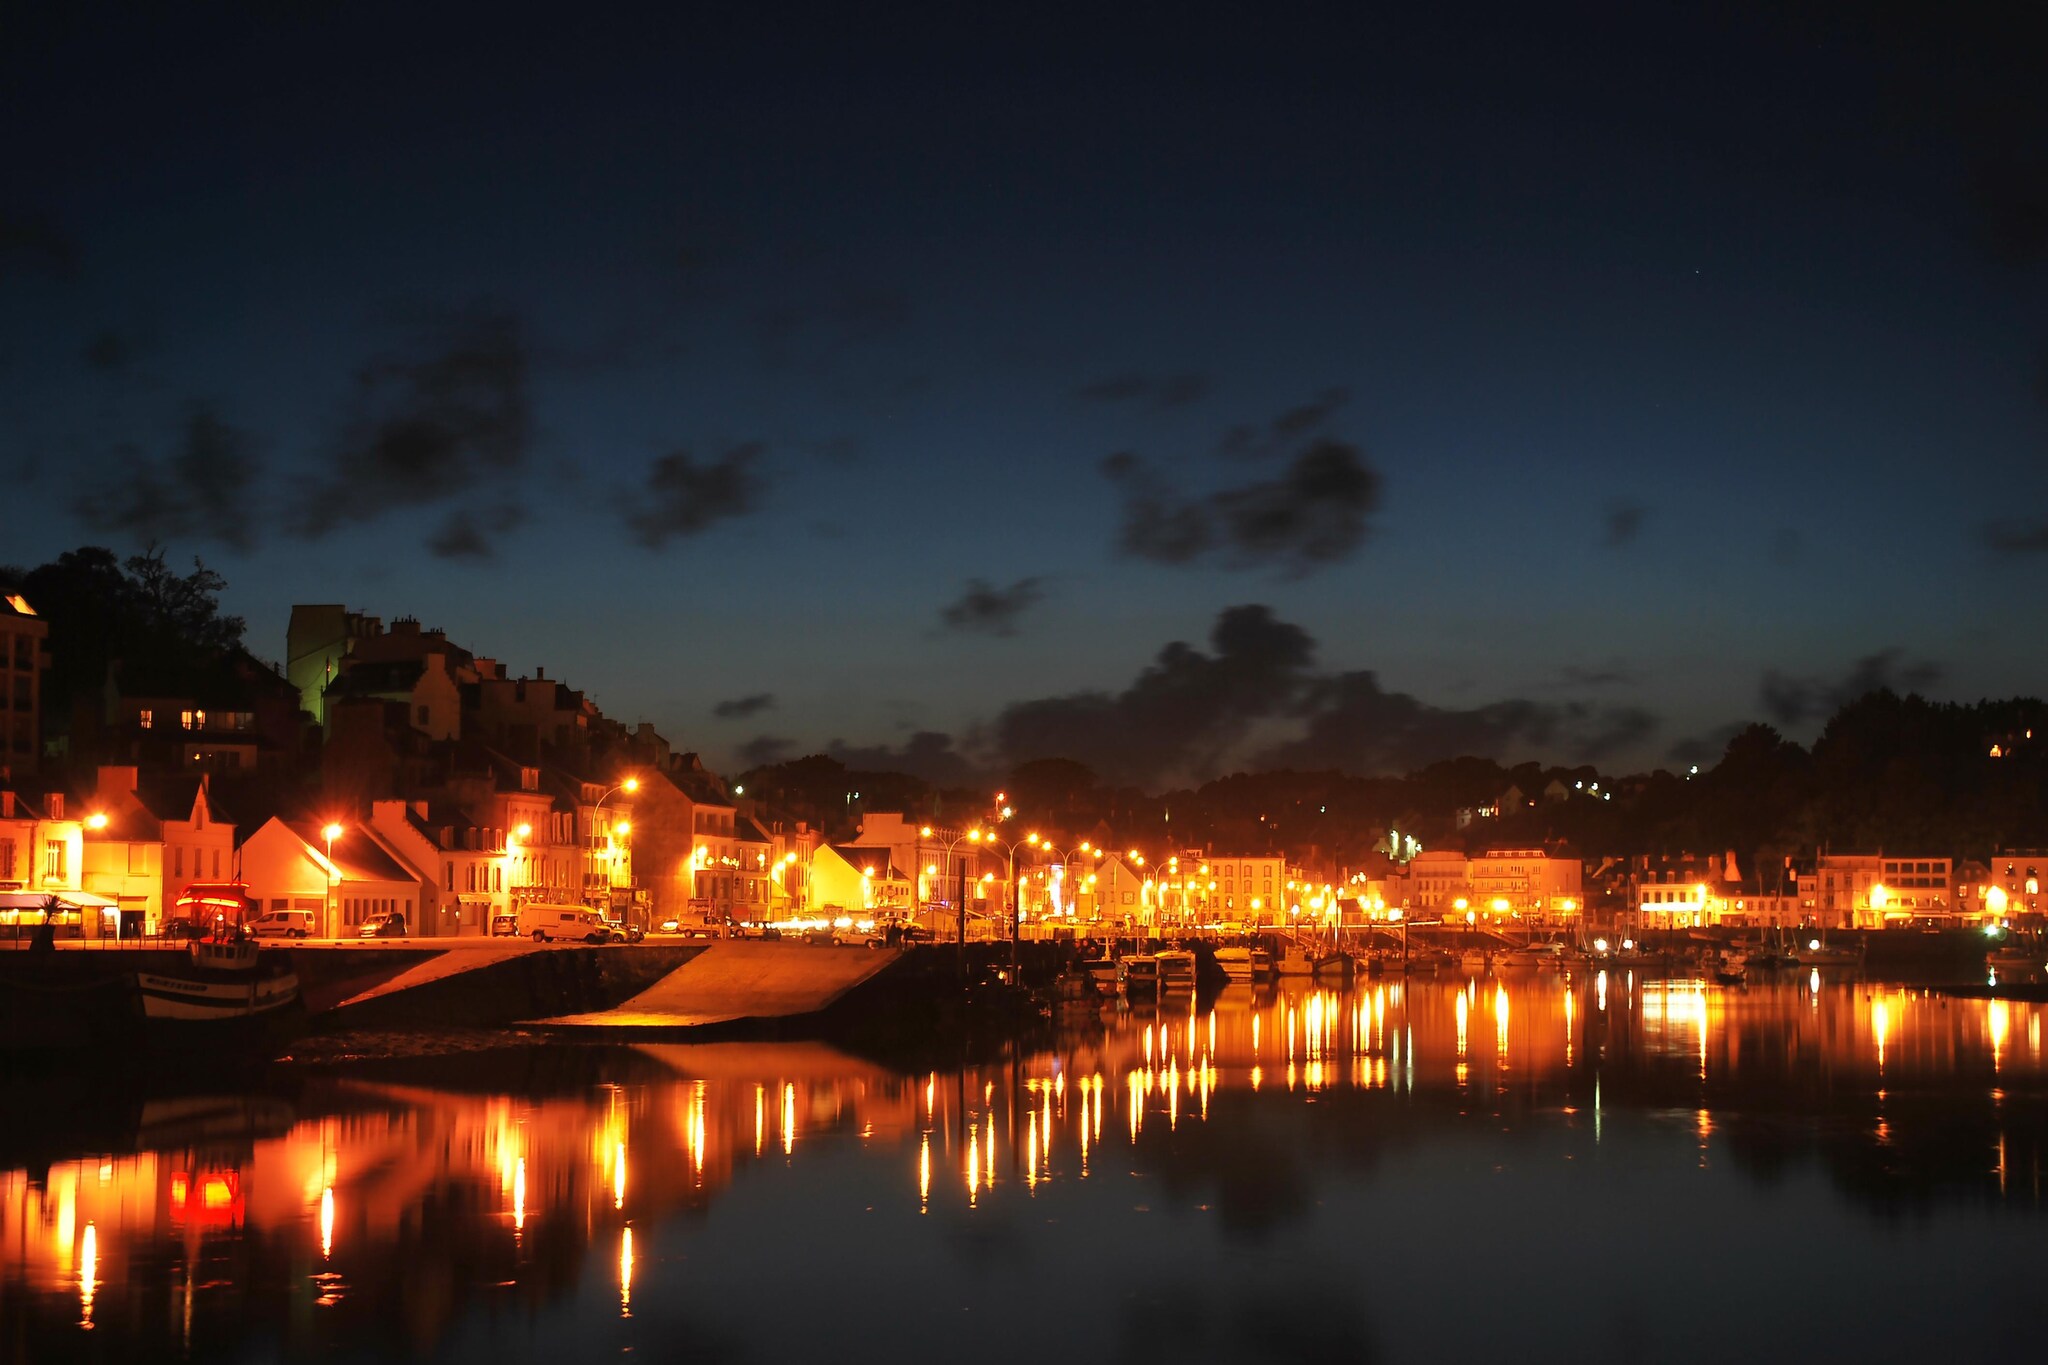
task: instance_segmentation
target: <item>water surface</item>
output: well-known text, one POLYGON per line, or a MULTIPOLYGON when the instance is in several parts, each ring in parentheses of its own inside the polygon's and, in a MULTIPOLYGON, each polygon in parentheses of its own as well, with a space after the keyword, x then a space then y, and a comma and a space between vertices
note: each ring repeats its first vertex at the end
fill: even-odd
POLYGON ((133 1104, 69 1081, 14 1091, 0 1163, 0 1360, 793 1360, 1271 1360, 1982 1356, 2033 1347, 2048 1095, 2038 1004, 1943 999, 1915 989, 1803 975, 1737 989, 1698 982, 1528 975, 1224 995, 1046 1029, 984 1062, 910 1071, 815 1043, 528 1047, 220 1087, 182 1085, 133 1104))

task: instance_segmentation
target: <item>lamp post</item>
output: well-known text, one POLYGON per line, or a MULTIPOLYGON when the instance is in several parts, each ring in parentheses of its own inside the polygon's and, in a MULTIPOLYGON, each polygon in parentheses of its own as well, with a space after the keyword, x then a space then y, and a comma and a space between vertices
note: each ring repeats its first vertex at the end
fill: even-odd
POLYGON ((335 891, 337 880, 337 870, 332 860, 333 843, 345 833, 344 827, 337 822, 329 822, 322 829, 326 860, 324 869, 326 884, 323 919, 331 937, 338 937, 336 920, 335 891))
MULTIPOLYGON (((1015 868, 1017 847, 1037 844, 1037 836, 1032 834, 1023 839, 1006 842, 978 829, 970 832, 969 840, 983 845, 1001 849, 1005 852, 1008 875, 1009 917, 1009 937, 1012 947, 1012 957, 1014 966, 1019 936, 1021 901, 1017 891, 1015 868)), ((964 922, 961 936, 964 943, 964 922)))
MULTIPOLYGON (((592 872, 597 871, 597 845, 600 821, 606 799, 621 791, 631 795, 637 792, 639 784, 637 777, 628 776, 602 793, 594 804, 591 817, 590 855, 592 872)), ((605 907, 607 913, 612 908, 611 863, 613 855, 610 845, 610 831, 606 831, 606 856, 603 868, 605 907)), ((618 832, 622 835, 629 831, 631 825, 622 823, 618 832)))
MULTIPOLYGON (((922 826, 919 831, 920 839, 943 843, 946 860, 941 871, 936 874, 942 886, 950 879, 953 852, 962 842, 978 844, 984 840, 979 828, 957 835, 950 840, 938 841, 937 832, 932 826, 922 826)), ((959 902, 955 907, 959 941, 965 943, 965 897, 963 884, 959 902)), ((936 933, 935 915, 931 927, 935 939, 936 933)), ((921 842, 919 848, 919 861, 921 861, 921 842)))

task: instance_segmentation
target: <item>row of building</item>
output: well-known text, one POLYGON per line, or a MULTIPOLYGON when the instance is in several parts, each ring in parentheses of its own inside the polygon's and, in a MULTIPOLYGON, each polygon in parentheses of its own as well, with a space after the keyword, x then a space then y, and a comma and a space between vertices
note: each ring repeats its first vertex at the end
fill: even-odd
MULTIPOLYGON (((1559 848, 1504 848, 1473 855, 1398 844, 1368 869, 1306 868, 1281 855, 1110 847, 1106 830, 1063 847, 1015 826, 1000 808, 981 826, 934 828, 895 814, 870 814, 846 843, 765 809, 644 724, 629 729, 542 669, 522 678, 407 618, 391 623, 332 604, 293 608, 282 670, 238 652, 204 675, 121 664, 99 694, 54 726, 42 725, 40 679, 49 666, 47 625, 19 595, 0 605, 0 926, 37 922, 43 897, 64 897, 63 922, 89 937, 155 933, 191 884, 239 880, 263 909, 307 911, 321 935, 346 936, 372 916, 397 912, 416 936, 479 934, 527 901, 584 903, 633 922, 917 919, 937 934, 1007 932, 1013 913, 1025 933, 1414 920, 1555 924, 1627 918, 1644 927, 1961 924, 2039 915, 2038 854, 2014 852, 1985 863, 1934 857, 1839 853, 1745 877, 1731 857, 1645 856, 1588 867, 1559 848), (39 759, 72 774, 68 791, 36 776, 39 759)), ((1578 795, 1555 783, 1542 800, 1578 795)))

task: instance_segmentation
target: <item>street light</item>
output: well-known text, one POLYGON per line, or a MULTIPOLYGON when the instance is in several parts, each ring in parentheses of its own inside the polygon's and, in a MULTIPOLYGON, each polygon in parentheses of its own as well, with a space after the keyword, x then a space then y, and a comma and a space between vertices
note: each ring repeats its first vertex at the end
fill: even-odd
POLYGON ((1034 832, 1023 839, 1005 842, 979 830, 970 831, 970 841, 1005 850, 1009 882, 1009 935, 1013 950, 1012 957, 1014 962, 1019 935, 1021 900, 1017 892, 1015 868, 1016 861, 1015 854, 1018 847, 1037 843, 1037 836, 1034 832))
MULTIPOLYGON (((637 777, 630 776, 604 791, 597 799, 592 808, 589 851, 591 862, 586 882, 587 897, 589 875, 597 872, 599 823, 606 800, 611 796, 622 791, 630 795, 636 793, 640 784, 637 777)), ((614 832, 622 837, 631 831, 630 821, 619 821, 612 830, 605 833, 606 844, 605 861, 603 869, 605 908, 608 912, 612 907, 612 873, 616 852, 611 846, 611 836, 614 832)))
MULTIPOLYGON (((951 877, 951 865, 953 852, 961 842, 979 844, 983 837, 978 828, 944 841, 945 857, 944 871, 938 874, 941 886, 951 877)), ((965 932, 966 898, 962 885, 959 904, 955 906, 959 940, 964 946, 965 932)), ((937 831, 930 825, 920 827, 919 834, 921 840, 937 841, 937 831)), ((931 926, 934 939, 936 935, 935 914, 931 926)), ((919 860, 922 861, 922 843, 919 847, 919 860)), ((930 904, 930 898, 927 894, 926 903, 930 904)))
POLYGON ((338 878, 338 871, 332 860, 332 848, 335 840, 344 835, 345 829, 339 822, 328 822, 321 831, 325 844, 326 861, 325 866, 326 888, 324 915, 330 935, 334 936, 338 926, 334 922, 336 916, 335 889, 338 878))

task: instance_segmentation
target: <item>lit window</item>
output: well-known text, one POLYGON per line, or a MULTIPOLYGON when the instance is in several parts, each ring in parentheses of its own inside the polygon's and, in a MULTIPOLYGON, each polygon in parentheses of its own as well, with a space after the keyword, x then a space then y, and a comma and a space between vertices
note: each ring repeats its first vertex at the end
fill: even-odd
POLYGON ((143 729, 149 729, 153 727, 153 710, 145 708, 138 711, 138 719, 139 727, 143 729))

